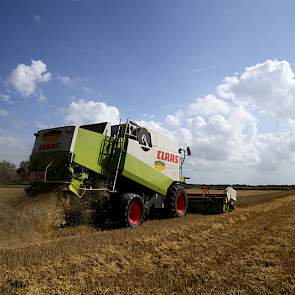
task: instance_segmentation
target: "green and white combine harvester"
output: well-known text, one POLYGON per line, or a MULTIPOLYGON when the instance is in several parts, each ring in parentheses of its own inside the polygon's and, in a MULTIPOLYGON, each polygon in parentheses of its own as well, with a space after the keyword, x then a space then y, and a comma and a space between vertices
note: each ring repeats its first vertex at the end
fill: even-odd
POLYGON ((184 217, 190 205, 210 211, 225 212, 233 208, 236 197, 235 191, 231 188, 221 194, 216 195, 204 194, 195 194, 188 195, 185 189, 185 179, 182 175, 182 167, 185 157, 190 154, 190 148, 183 149, 174 141, 158 133, 138 125, 134 122, 128 120, 126 123, 114 125, 108 122, 78 126, 67 126, 37 131, 35 135, 36 139, 30 159, 29 171, 19 170, 20 176, 31 184, 27 191, 31 196, 53 190, 62 191, 68 207, 75 208, 73 200, 82 200, 77 204, 87 203, 95 213, 99 220, 108 219, 117 219, 125 226, 133 227, 141 224, 152 212, 166 216, 184 217))

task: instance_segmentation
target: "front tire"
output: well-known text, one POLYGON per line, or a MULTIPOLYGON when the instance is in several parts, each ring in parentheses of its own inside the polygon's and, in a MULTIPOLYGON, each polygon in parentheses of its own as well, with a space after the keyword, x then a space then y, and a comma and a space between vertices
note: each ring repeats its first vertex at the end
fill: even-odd
POLYGON ((181 184, 177 183, 173 183, 168 190, 167 195, 166 205, 168 212, 168 214, 172 217, 182 217, 186 215, 188 207, 188 198, 185 190, 181 184))
POLYGON ((124 194, 122 197, 122 206, 123 212, 122 217, 123 225, 126 227, 136 227, 141 225, 144 221, 144 203, 142 198, 138 195, 131 193, 127 193, 129 194, 124 194))

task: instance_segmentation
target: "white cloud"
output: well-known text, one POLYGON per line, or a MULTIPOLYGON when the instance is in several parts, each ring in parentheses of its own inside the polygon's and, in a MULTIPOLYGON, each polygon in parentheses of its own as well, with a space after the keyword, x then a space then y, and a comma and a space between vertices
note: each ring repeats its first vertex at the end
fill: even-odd
POLYGON ((185 129, 189 132, 191 132, 191 139, 186 142, 191 146, 194 153, 194 157, 208 161, 221 161, 242 162, 246 165, 257 162, 258 158, 256 155, 257 150, 256 141, 256 119, 249 113, 243 109, 232 107, 231 111, 226 117, 222 114, 213 114, 207 117, 207 118, 199 116, 192 116, 187 119, 187 124, 181 129, 185 129))
POLYGON ((218 96, 209 95, 197 99, 182 111, 186 114, 178 123, 177 114, 170 114, 166 123, 173 127, 173 134, 185 144, 190 145, 192 149, 192 155, 187 162, 187 169, 195 182, 209 182, 270 183, 292 183, 293 166, 295 162, 295 82, 293 70, 287 61, 269 60, 246 68, 240 76, 226 77, 222 83, 217 87, 218 96), (263 123, 263 130, 271 130, 274 125, 276 129, 266 133, 259 132, 259 125, 263 123), (259 117, 261 113, 269 116, 267 121, 259 117))
POLYGON ((241 76, 226 77, 221 85, 218 86, 218 92, 220 96, 226 99, 234 99, 238 104, 242 104, 253 109, 257 109, 261 112, 276 117, 284 119, 289 118, 295 118, 295 84, 294 73, 292 70, 291 66, 287 61, 269 60, 251 67, 247 67, 241 76))
POLYGON ((22 141, 18 138, 14 136, 2 134, 0 134, 0 161, 3 160, 12 161, 17 164, 18 164, 23 160, 27 159, 30 152, 31 146, 28 144, 22 141))
POLYGON ((192 128, 198 128, 203 127, 207 125, 206 121, 203 117, 199 116, 193 116, 195 117, 191 117, 187 118, 187 122, 188 126, 190 126, 192 128))
POLYGON ((181 122, 180 124, 180 119, 173 115, 169 114, 166 117, 166 122, 168 125, 175 126, 175 127, 180 126, 181 122))
POLYGON ((28 66, 24 64, 20 64, 14 69, 13 69, 9 78, 9 81, 11 84, 22 96, 27 97, 31 95, 35 94, 39 84, 48 82, 51 78, 51 74, 47 70, 47 65, 40 60, 32 60, 31 64, 32 65, 28 66))
POLYGON ((2 117, 6 117, 8 114, 9 113, 5 110, 0 108, 0 119, 2 117))
POLYGON ((35 125, 38 130, 44 129, 55 128, 53 127, 57 127, 52 124, 46 124, 39 121, 38 121, 34 123, 36 124, 35 125))
POLYGON ((175 135, 174 135, 177 139, 180 145, 183 147, 183 145, 191 146, 193 139, 193 135, 191 130, 184 127, 180 127, 182 128, 179 128, 175 131, 174 132, 175 135))
POLYGON ((243 174, 245 170, 260 163, 260 158, 261 146, 257 134, 257 122, 254 116, 242 107, 238 107, 230 105, 227 114, 219 113, 215 113, 207 116, 193 115, 189 116, 184 124, 175 131, 179 134, 185 134, 182 138, 183 146, 187 145, 191 147, 192 155, 188 160, 186 165, 186 169, 194 182, 208 183, 237 182, 243 183, 243 174), (236 173, 237 169, 240 173, 236 173))
POLYGON ((150 121, 140 120, 136 120, 136 123, 141 126, 144 127, 148 128, 149 130, 153 130, 158 133, 163 134, 168 137, 172 139, 175 139, 175 136, 172 131, 164 127, 163 126, 161 123, 151 120, 150 121))
POLYGON ((11 103, 10 98, 10 96, 6 94, 0 92, 0 101, 8 103, 11 103))
POLYGON ((285 131, 273 133, 260 134, 258 135, 262 146, 262 150, 261 155, 262 155, 262 159, 258 167, 259 169, 264 170, 277 170, 289 164, 294 165, 295 163, 295 122, 289 121, 289 128, 285 131))
POLYGON ((0 135, 0 146, 5 146, 6 144, 6 148, 10 147, 14 147, 15 149, 19 143, 19 139, 16 138, 12 136, 8 136, 0 135))
POLYGON ((108 106, 105 102, 99 102, 88 100, 81 99, 81 100, 71 102, 67 109, 64 110, 65 120, 67 122, 77 124, 77 125, 93 123, 102 122, 106 121, 111 122, 114 124, 119 122, 119 111, 116 107, 112 106, 108 106))
POLYGON ((74 82, 70 77, 66 76, 58 76, 58 78, 61 82, 63 84, 66 86, 72 87, 74 84, 74 82))
POLYGON ((227 103, 223 100, 219 99, 212 95, 208 95, 203 98, 199 98, 195 100, 192 104, 190 104, 187 110, 188 115, 201 115, 207 116, 213 114, 227 114, 229 111, 229 107, 227 103))
MULTIPOLYGON (((257 133, 256 120, 252 114, 247 111, 242 107, 231 106, 226 104, 220 103, 222 100, 216 98, 212 99, 219 102, 213 113, 208 109, 202 112, 204 116, 196 115, 192 112, 190 104, 183 112, 188 114, 185 120, 179 121, 177 126, 173 126, 169 129, 158 122, 151 121, 147 122, 139 120, 139 124, 149 127, 149 128, 175 139, 184 147, 189 146, 192 148, 193 154, 190 161, 191 165, 201 162, 210 166, 214 163, 219 167, 223 163, 241 163, 247 166, 255 164, 259 162, 259 146, 257 138, 257 133), (218 109, 221 113, 216 113, 218 109)), ((208 99, 208 95, 204 99, 200 99, 201 104, 208 99)), ((175 119, 180 115, 176 115, 175 119)), ((197 164, 195 168, 200 166, 197 164)))

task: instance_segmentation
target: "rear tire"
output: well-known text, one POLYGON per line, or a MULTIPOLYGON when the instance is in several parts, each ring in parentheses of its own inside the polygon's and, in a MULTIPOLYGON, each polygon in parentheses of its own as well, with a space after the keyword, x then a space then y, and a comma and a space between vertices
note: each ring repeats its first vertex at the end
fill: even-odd
POLYGON ((127 193, 122 196, 122 210, 123 208, 122 216, 122 220, 123 226, 128 227, 136 227, 141 225, 144 221, 144 203, 142 198, 138 195, 131 193, 127 193))
POLYGON ((166 203, 166 207, 168 211, 168 215, 172 217, 182 217, 186 215, 188 207, 188 198, 185 190, 181 184, 177 183, 173 183, 168 190, 167 195, 166 203))

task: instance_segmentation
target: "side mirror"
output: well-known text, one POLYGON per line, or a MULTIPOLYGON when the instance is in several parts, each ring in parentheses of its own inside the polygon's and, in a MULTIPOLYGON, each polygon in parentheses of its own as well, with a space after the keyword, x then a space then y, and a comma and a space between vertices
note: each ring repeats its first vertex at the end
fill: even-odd
POLYGON ((191 154, 191 152, 190 147, 187 147, 187 155, 190 156, 191 154))

